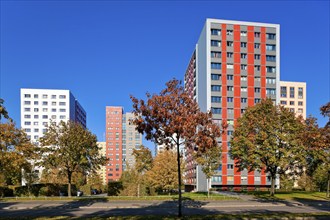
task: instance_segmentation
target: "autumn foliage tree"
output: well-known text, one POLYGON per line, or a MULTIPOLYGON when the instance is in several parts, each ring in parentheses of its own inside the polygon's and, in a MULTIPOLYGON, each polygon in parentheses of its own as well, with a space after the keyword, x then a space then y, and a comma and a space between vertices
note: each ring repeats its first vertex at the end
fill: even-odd
POLYGON ((237 161, 236 165, 241 172, 244 169, 261 171, 263 169, 268 173, 271 179, 271 188, 270 195, 274 196, 275 190, 275 179, 277 174, 283 174, 287 171, 292 174, 302 170, 304 158, 304 147, 300 135, 303 129, 303 124, 300 118, 296 118, 294 114, 282 106, 274 106, 272 99, 267 99, 254 106, 248 107, 245 113, 239 119, 232 138, 230 153, 233 159, 237 161))
POLYGON ((166 88, 162 90, 159 94, 152 95, 147 92, 147 101, 140 100, 131 95, 131 99, 133 102, 133 111, 136 117, 133 121, 140 133, 145 134, 146 139, 161 145, 165 145, 169 148, 175 147, 177 152, 178 180, 178 189, 179 193, 178 208, 178 217, 182 216, 181 182, 180 153, 180 146, 191 149, 193 148, 201 152, 205 152, 209 148, 217 145, 216 138, 220 136, 220 129, 216 125, 212 123, 212 117, 211 113, 205 113, 201 112, 196 102, 185 93, 183 88, 178 80, 174 79, 166 83, 166 88))
POLYGON ((57 125, 52 122, 47 132, 40 140, 40 142, 43 147, 43 158, 40 164, 47 169, 58 169, 65 174, 68 185, 68 196, 71 197, 71 190, 72 178, 74 173, 85 173, 95 171, 106 162, 106 158, 99 153, 99 148, 96 144, 97 140, 96 136, 76 122, 69 121, 66 123, 62 121, 57 125))

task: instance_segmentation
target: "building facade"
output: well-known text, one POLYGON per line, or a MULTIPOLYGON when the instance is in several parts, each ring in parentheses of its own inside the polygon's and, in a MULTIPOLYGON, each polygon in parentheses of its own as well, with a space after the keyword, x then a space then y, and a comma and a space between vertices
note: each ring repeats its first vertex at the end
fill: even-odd
MULTIPOLYGON (((235 162, 231 159, 229 153, 231 136, 237 119, 244 113, 246 107, 254 105, 269 96, 275 103, 279 103, 280 56, 280 28, 278 24, 272 24, 249 22, 212 19, 207 19, 188 65, 185 75, 185 91, 197 101, 202 112, 212 111, 214 122, 220 126, 225 121, 228 125, 227 133, 223 135, 218 141, 222 149, 222 164, 217 171, 216 175, 212 177, 212 187, 216 187, 225 189, 267 187, 270 183, 265 172, 249 172, 245 171, 239 172, 235 166, 235 162)), ((190 152, 186 152, 185 156, 187 167, 185 174, 186 179, 185 184, 187 190, 207 191, 206 179, 201 169, 195 162, 192 157, 190 152)))
POLYGON ((301 115, 305 120, 306 118, 306 108, 307 104, 306 83, 304 82, 296 82, 280 81, 280 104, 288 108, 291 112, 295 112, 296 116, 301 115))
POLYGON ((117 181, 121 176, 122 172, 126 170, 127 166, 132 167, 134 166, 134 162, 133 149, 138 148, 142 145, 142 135, 135 130, 135 125, 131 124, 131 120, 135 118, 133 113, 128 113, 124 114, 122 107, 114 106, 107 106, 106 109, 106 156, 108 160, 106 167, 106 181, 117 181))
MULTIPOLYGON (((99 170, 97 172, 99 175, 102 181, 102 184, 105 185, 107 184, 106 173, 106 166, 101 166, 99 170)), ((106 156, 106 142, 97 142, 97 146, 99 147, 99 151, 100 155, 105 156, 106 156)))
POLYGON ((47 132, 47 128, 51 121, 57 123, 57 124, 61 121, 68 122, 66 121, 71 120, 79 123, 86 128, 86 112, 77 100, 72 94, 69 90, 36 89, 29 89, 23 88, 20 90, 21 104, 21 128, 25 130, 30 140, 34 143, 38 143, 39 138, 42 137, 45 132, 47 132))

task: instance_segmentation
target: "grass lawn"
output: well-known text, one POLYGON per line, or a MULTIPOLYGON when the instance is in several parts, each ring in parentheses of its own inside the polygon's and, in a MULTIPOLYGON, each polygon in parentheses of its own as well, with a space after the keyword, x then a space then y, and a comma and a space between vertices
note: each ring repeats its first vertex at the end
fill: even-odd
POLYGON ((305 192, 301 191, 287 192, 275 192, 275 196, 273 197, 269 196, 269 192, 263 192, 259 191, 257 192, 247 192, 247 194, 254 195, 259 198, 270 199, 292 200, 330 200, 329 198, 326 198, 326 193, 324 192, 305 192))

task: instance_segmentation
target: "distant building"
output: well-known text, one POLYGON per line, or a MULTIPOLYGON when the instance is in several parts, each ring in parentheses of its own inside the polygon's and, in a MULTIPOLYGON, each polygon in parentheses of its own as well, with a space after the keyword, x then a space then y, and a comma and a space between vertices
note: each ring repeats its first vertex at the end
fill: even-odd
POLYGON ((304 82, 296 82, 280 81, 280 104, 286 107, 292 112, 294 112, 297 116, 299 115, 303 116, 304 119, 306 119, 306 111, 307 101, 306 96, 307 98, 306 89, 306 83, 304 82))
MULTIPOLYGON (((107 184, 106 173, 106 166, 101 166, 99 170, 97 172, 102 180, 102 184, 105 185, 107 184)), ((99 148, 99 152, 102 156, 106 156, 106 142, 97 142, 97 144, 100 149, 99 148)))
POLYGON ((133 167, 135 162, 134 157, 132 154, 134 149, 142 145, 142 135, 135 130, 136 126, 131 123, 131 120, 135 118, 133 113, 129 113, 123 114, 123 107, 113 106, 107 106, 106 109, 106 156, 108 159, 106 166, 106 178, 107 182, 112 180, 115 181, 119 180, 123 171, 127 170, 127 165, 133 167))
MULTIPOLYGON (((235 166, 235 161, 229 156, 230 143, 236 121, 244 113, 246 108, 254 105, 267 97, 271 98, 274 103, 279 103, 280 55, 280 26, 276 24, 212 19, 207 18, 187 67, 184 79, 186 92, 196 101, 203 112, 211 111, 213 115, 213 121, 220 126, 224 121, 229 125, 227 132, 217 141, 222 147, 222 164, 211 179, 212 187, 223 189, 261 188, 270 186, 270 182, 265 172, 247 172, 247 170, 239 171, 235 166)), ((196 163, 192 157, 191 152, 187 151, 185 157, 187 168, 185 172, 186 178, 185 182, 186 190, 207 191, 206 178, 200 167, 196 163)))
MULTIPOLYGON (((41 89, 36 89, 22 88, 20 91, 21 111, 20 109, 21 117, 21 128, 26 132, 27 136, 31 141, 33 143, 39 144, 39 139, 48 131, 48 127, 51 121, 58 124, 62 121, 66 122, 70 120, 76 122, 80 124, 86 129, 86 113, 81 105, 69 90, 41 89)), ((42 168, 37 166, 35 171, 41 174, 42 168)))

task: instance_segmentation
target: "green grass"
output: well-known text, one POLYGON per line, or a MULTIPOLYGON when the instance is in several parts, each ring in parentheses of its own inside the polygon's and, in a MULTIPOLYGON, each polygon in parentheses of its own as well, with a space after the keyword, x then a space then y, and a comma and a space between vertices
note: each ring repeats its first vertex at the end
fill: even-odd
MULTIPOLYGON (((161 201, 176 200, 178 199, 178 195, 159 195, 157 196, 142 196, 138 197, 134 196, 119 196, 97 197, 74 197, 70 198, 66 197, 22 197, 4 198, 0 199, 0 201, 34 201, 38 200, 38 201, 42 200, 49 201, 76 201, 80 200, 85 201, 85 200, 102 201, 119 201, 121 200, 126 201, 130 201, 134 200, 139 201, 139 200, 148 201, 161 201)), ((226 196, 218 194, 210 194, 209 198, 207 197, 207 193, 183 193, 181 198, 188 200, 190 199, 195 200, 236 200, 239 198, 235 197, 226 196)))
POLYGON ((257 197, 257 198, 270 199, 289 200, 329 200, 329 198, 326 198, 326 193, 324 192, 305 192, 301 191, 285 192, 275 192, 274 198, 269 195, 269 192, 264 192, 258 191, 260 192, 247 192, 247 194, 253 195, 257 197))
MULTIPOLYGON (((287 219, 289 220, 298 218, 319 219, 326 220, 330 218, 330 212, 328 213, 284 213, 286 214, 281 213, 280 215, 276 214, 226 214, 204 215, 194 215, 188 216, 181 218, 183 220, 201 220, 199 219, 205 220, 209 219, 220 220, 224 219, 233 220, 238 220, 242 219, 246 220, 251 219, 287 219)), ((59 220, 72 219, 79 220, 81 219, 100 220, 156 220, 160 219, 167 220, 179 220, 180 218, 173 216, 159 216, 149 215, 147 216, 134 216, 112 217, 96 217, 90 218, 68 217, 63 216, 51 217, 43 217, 33 218, 35 220, 59 220)), ((16 219, 27 220, 32 218, 26 217, 19 218, 15 218, 16 219)), ((1 218, 0 216, 0 220, 11 219, 15 219, 13 218, 1 218)))

